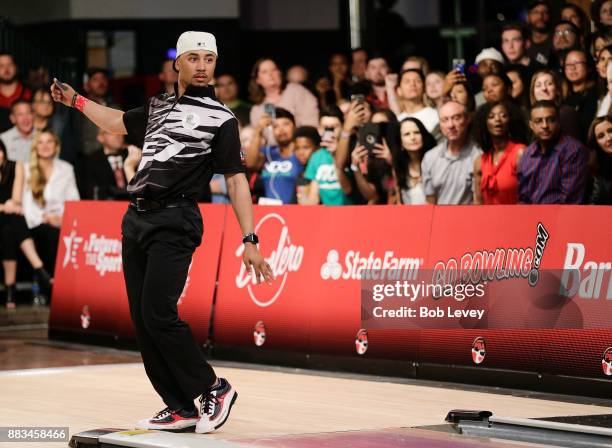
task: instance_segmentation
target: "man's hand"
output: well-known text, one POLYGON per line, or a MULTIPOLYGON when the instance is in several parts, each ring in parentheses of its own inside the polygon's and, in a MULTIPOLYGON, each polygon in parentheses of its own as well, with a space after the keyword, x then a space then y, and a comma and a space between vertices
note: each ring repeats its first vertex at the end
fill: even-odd
POLYGON ((262 280, 269 284, 274 280, 273 272, 269 264, 264 259, 262 255, 260 254, 256 245, 251 243, 246 243, 243 257, 243 261, 250 276, 253 268, 257 284, 261 283, 262 280))
POLYGON ((344 130, 350 132, 355 128, 366 122, 366 112, 364 104, 354 101, 351 105, 345 117, 344 130))
MULTIPOLYGON (((232 204, 233 209, 243 234, 247 234, 253 232, 254 224, 251 194, 248 181, 244 173, 239 172, 235 173, 229 173, 224 175, 227 186, 228 196, 232 204)), ((249 277, 254 271, 256 283, 260 283, 262 279, 270 284, 274 277, 271 267, 260 254, 256 245, 248 242, 244 244, 243 262, 249 277)))
POLYGON ((257 134, 260 135, 268 126, 272 125, 273 121, 271 116, 267 114, 263 114, 258 123, 255 129, 257 134))
POLYGON ((464 74, 457 70, 453 69, 446 76, 444 81, 444 85, 443 89, 444 95, 448 95, 455 84, 467 82, 467 78, 464 74))
POLYGON ((51 95, 54 101, 61 103, 68 107, 72 107, 72 99, 76 91, 72 87, 65 83, 61 83, 54 78, 54 81, 51 85, 51 95))
POLYGON ((330 139, 326 138, 321 140, 320 144, 322 148, 323 147, 327 148, 328 151, 333 154, 337 150, 338 140, 333 134, 330 139))
POLYGON ((385 87, 388 89, 394 89, 397 87, 399 75, 395 73, 390 73, 385 76, 385 87))
POLYGON ((357 145, 351 154, 351 161, 353 165, 357 165, 358 166, 368 160, 368 151, 366 147, 362 145, 357 145))

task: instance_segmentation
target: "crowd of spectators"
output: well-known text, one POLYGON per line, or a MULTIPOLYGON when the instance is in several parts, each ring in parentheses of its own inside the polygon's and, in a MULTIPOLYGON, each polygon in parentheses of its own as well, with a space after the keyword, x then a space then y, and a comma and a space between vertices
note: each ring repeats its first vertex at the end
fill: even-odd
POLYGON ((604 138, 612 103, 612 32, 612 1, 595 1, 592 5, 593 30, 586 13, 573 3, 563 4, 558 17, 554 18, 546 1, 538 0, 527 5, 526 23, 504 23, 496 47, 484 48, 470 61, 454 65, 450 71, 433 70, 426 58, 409 54, 399 67, 391 67, 384 55, 360 48, 347 55, 339 51, 330 56, 326 75, 310 80, 308 68, 297 65, 289 68, 285 78, 274 59, 259 59, 252 68, 249 90, 252 106, 249 120, 240 119, 243 131, 249 135, 245 150, 254 200, 261 203, 338 204, 612 204, 611 141, 604 138))
MULTIPOLYGON (((431 67, 426 57, 408 54, 401 65, 393 68, 383 54, 363 47, 330 55, 325 75, 311 79, 312 70, 297 64, 284 71, 274 59, 266 56, 254 62, 243 98, 235 74, 218 72, 214 82, 217 97, 233 111, 240 124, 240 136, 254 202, 266 204, 339 205, 380 204, 612 204, 612 0, 593 1, 590 19, 576 4, 566 3, 555 18, 545 0, 529 2, 525 23, 505 23, 495 45, 452 67, 431 67)), ((76 111, 53 104, 47 88, 22 83, 13 55, 0 53, 0 225, 5 282, 9 291, 14 283, 14 259, 21 249, 43 284, 47 284, 65 201, 78 199, 125 200, 127 180, 138 165, 139 149, 120 137, 103 132, 76 111)), ((87 74, 84 89, 88 99, 116 108, 109 94, 109 72, 93 67, 87 74)), ((223 175, 216 175, 202 193, 202 201, 228 203, 223 175)), ((163 61, 159 75, 160 93, 172 93, 177 79, 172 61, 163 61)))

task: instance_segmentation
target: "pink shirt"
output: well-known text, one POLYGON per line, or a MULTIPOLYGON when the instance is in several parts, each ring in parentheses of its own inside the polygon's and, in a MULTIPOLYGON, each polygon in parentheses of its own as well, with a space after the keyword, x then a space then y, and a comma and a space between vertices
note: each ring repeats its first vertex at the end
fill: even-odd
MULTIPOLYGON (((297 127, 306 125, 318 127, 319 115, 318 107, 316 97, 302 85, 295 83, 288 83, 281 94, 280 99, 274 106, 283 108, 294 114, 297 127)), ((264 103, 252 106, 250 113, 250 122, 252 126, 256 126, 264 113, 264 103)))

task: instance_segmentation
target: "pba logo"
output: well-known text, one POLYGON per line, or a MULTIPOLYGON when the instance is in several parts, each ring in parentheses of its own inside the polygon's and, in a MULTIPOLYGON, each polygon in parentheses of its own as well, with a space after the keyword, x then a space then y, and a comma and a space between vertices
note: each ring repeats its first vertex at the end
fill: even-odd
POLYGON ((602 367, 604 374, 608 376, 612 376, 612 347, 608 347, 605 351, 603 355, 602 362, 602 367))
POLYGON ((185 114, 182 120, 182 124, 184 128, 192 130, 198 127, 200 123, 200 119, 197 114, 193 113, 194 112, 190 112, 186 114, 185 114))
POLYGON ((82 312, 80 316, 81 324, 81 325, 83 329, 87 329, 90 325, 91 321, 91 316, 88 305, 85 305, 82 310, 82 312))
POLYGON ((485 360, 486 352, 486 345, 485 341, 483 337, 478 337, 473 341, 472 348, 472 359, 475 364, 481 364, 485 360))
POLYGON ((253 336, 254 336, 254 341, 255 345, 259 347, 263 345, 265 343, 266 337, 266 329, 263 321, 259 321, 255 324, 253 336))
POLYGON ((368 337, 367 330, 365 329, 360 329, 357 333, 355 341, 356 350, 359 355, 361 355, 365 354, 368 348, 368 337))
POLYGON ((103 235, 98 236, 96 233, 91 233, 87 239, 77 233, 77 221, 75 220, 71 229, 67 236, 62 237, 65 248, 65 252, 62 264, 62 268, 66 268, 70 263, 73 269, 78 270, 80 265, 78 256, 81 251, 85 257, 85 265, 93 267, 102 278, 108 272, 121 272, 122 266, 122 260, 121 251, 122 245, 120 240, 112 238, 108 238, 103 235))
MULTIPOLYGON (((278 298, 283 290, 290 273, 298 270, 302 263, 304 255, 304 246, 293 244, 287 224, 283 217, 276 213, 271 213, 264 216, 255 227, 255 231, 263 241, 276 242, 276 246, 269 256, 265 258, 271 268, 276 281, 270 286, 261 284, 254 288, 257 282, 255 275, 248 276, 248 272, 244 264, 240 261, 240 270, 235 280, 238 289, 246 288, 251 299, 257 306, 264 307, 272 305, 278 298)), ((244 250, 244 244, 240 244, 234 254, 241 261, 244 250)))

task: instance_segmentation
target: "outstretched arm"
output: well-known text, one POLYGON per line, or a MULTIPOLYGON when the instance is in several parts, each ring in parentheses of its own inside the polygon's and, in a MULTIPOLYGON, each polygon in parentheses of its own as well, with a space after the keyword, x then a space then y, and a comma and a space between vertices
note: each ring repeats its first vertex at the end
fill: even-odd
MULTIPOLYGON (((224 175, 227 185, 228 195, 243 234, 252 233, 254 228, 253 219, 253 212, 251 196, 249 185, 245 175, 241 173, 232 173, 224 175)), ((257 283, 263 280, 270 284, 273 279, 273 273, 270 266, 259 252, 257 245, 250 243, 245 243, 245 248, 243 256, 243 261, 249 273, 251 272, 251 266, 254 270, 257 283)))
POLYGON ((124 112, 119 110, 100 105, 77 94, 75 90, 67 84, 56 82, 51 85, 51 94, 54 101, 61 103, 69 107, 73 107, 79 110, 96 125, 106 131, 113 134, 128 134, 123 121, 123 116, 124 112))

